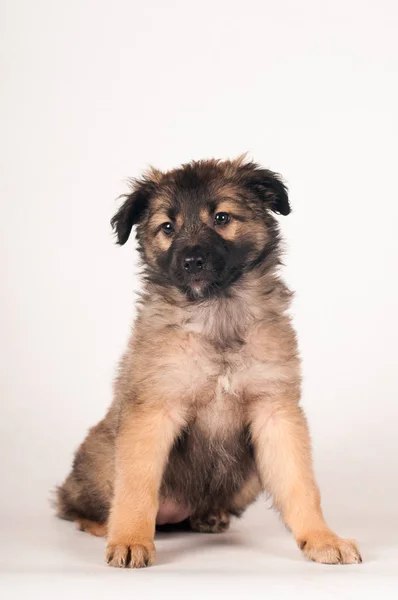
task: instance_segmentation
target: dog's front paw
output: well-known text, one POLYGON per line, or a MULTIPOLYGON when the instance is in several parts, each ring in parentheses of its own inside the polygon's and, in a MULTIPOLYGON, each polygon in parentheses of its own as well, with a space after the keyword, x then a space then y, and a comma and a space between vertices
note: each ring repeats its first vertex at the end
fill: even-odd
POLYGON ((140 568, 152 565, 155 560, 155 548, 153 543, 149 541, 134 543, 113 543, 110 541, 107 546, 105 555, 106 561, 110 566, 122 568, 140 568))
POLYGON ((316 562, 327 564, 348 564, 361 563, 362 559, 355 541, 341 538, 330 531, 323 532, 314 532, 309 534, 303 539, 298 541, 298 545, 306 557, 316 562))

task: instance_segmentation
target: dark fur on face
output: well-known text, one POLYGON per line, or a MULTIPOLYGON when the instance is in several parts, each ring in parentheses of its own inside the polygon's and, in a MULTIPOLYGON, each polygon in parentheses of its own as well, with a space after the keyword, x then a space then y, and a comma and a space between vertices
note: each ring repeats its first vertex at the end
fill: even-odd
POLYGON ((119 244, 123 245, 128 239, 133 225, 137 225, 137 236, 140 253, 145 263, 147 281, 163 286, 173 286, 185 293, 190 300, 226 293, 229 286, 240 278, 243 274, 260 265, 264 271, 270 266, 274 267, 277 260, 279 238, 277 225, 272 213, 289 214, 290 208, 286 188, 278 175, 255 164, 239 160, 222 162, 214 160, 193 162, 163 174, 153 170, 140 180, 134 180, 132 191, 112 220, 119 244))

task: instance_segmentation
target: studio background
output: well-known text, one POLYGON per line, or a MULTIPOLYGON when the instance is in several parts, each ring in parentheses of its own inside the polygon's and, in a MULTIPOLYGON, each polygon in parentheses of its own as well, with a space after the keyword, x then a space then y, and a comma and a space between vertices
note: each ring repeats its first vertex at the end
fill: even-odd
POLYGON ((60 598, 144 594, 171 597, 222 593, 261 595, 276 593, 312 597, 392 596, 398 584, 397 315, 398 200, 396 187, 398 118, 398 4, 387 0, 287 1, 176 1, 2 0, 0 11, 1 94, 0 99, 1 137, 1 435, 0 588, 8 599, 26 594, 60 598), (192 159, 234 157, 246 151, 257 162, 282 174, 289 187, 293 213, 279 221, 286 241, 285 278, 296 293, 292 311, 303 359, 303 401, 313 437, 315 466, 328 522, 340 535, 357 538, 365 561, 362 566, 329 567, 306 562, 264 499, 224 536, 159 537, 157 567, 141 572, 119 572, 103 564, 104 542, 76 532, 73 525, 54 519, 49 503, 50 491, 67 475, 74 451, 88 429, 102 417, 111 399, 111 382, 130 330, 139 283, 134 241, 119 249, 108 226, 128 177, 139 175, 150 164, 165 170, 192 159))

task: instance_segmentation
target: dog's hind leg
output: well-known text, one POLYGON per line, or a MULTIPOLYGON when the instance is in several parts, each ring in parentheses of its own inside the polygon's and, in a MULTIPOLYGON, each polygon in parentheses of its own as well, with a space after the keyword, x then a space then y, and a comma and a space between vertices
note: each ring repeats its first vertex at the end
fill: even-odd
POLYGON ((203 516, 192 516, 189 521, 191 530, 202 533, 220 533, 224 532, 229 528, 230 520, 230 514, 224 510, 214 510, 203 516))
POLYGON ((261 484, 258 476, 256 472, 253 472, 243 484, 239 491, 233 496, 227 510, 234 516, 240 517, 250 504, 252 504, 258 497, 262 490, 261 484))
POLYGON ((114 438, 112 431, 107 422, 103 421, 90 430, 86 438, 76 453, 72 469, 70 473, 63 484, 57 488, 56 505, 56 513, 60 518, 84 524, 80 528, 96 535, 105 535, 97 533, 103 530, 103 524, 107 522, 109 515, 109 508, 112 496, 113 478, 113 466, 114 438))
POLYGON ((76 523, 79 530, 90 534, 99 537, 107 537, 107 525, 86 519, 77 519, 76 523))

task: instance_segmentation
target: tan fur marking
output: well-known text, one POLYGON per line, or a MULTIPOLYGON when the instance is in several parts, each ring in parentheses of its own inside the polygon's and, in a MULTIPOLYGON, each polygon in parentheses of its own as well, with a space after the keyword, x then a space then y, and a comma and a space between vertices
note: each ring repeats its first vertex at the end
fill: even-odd
POLYGON ((225 239, 231 241, 237 238, 239 234, 239 231, 243 228, 240 222, 232 218, 230 222, 225 226, 220 227, 216 227, 216 232, 220 235, 225 239))
POLYGON ((167 251, 169 248, 172 242, 172 238, 165 235, 161 232, 160 231, 157 237, 157 244, 159 248, 163 251, 167 251))
POLYGON ((98 537, 106 537, 107 533, 107 525, 98 523, 90 520, 84 519, 78 519, 76 522, 78 529, 85 532, 98 537))
POLYGON ((155 232, 158 228, 161 225, 166 222, 169 222, 170 220, 166 212, 157 212, 151 216, 149 220, 149 227, 152 232, 155 232))
POLYGON ((207 208, 204 208, 200 210, 200 218, 203 224, 207 225, 211 225, 212 223, 212 216, 207 208))
POLYGON ((159 227, 166 222, 170 222, 170 218, 168 216, 166 212, 161 211, 153 214, 150 218, 148 223, 148 227, 152 237, 154 237, 152 244, 148 247, 147 251, 147 255, 153 257, 156 250, 167 251, 170 246, 172 242, 172 236, 168 236, 161 230, 159 230, 159 227))
POLYGON ((109 522, 109 535, 106 553, 107 562, 112 566, 123 567, 133 566, 140 567, 152 564, 155 558, 155 550, 153 542, 160 484, 164 468, 171 447, 183 421, 174 420, 165 412, 161 403, 154 403, 147 399, 126 414, 116 444, 116 473, 114 497, 109 522))
POLYGON ((164 193, 159 193, 152 198, 151 205, 151 212, 153 215, 161 212, 167 214, 167 208, 173 205, 172 204, 170 198, 164 193))
POLYGON ((317 562, 340 562, 349 563, 362 561, 354 543, 340 538, 329 529, 322 514, 319 491, 315 481, 312 466, 310 442, 306 421, 302 412, 291 392, 287 391, 283 397, 258 401, 253 405, 251 415, 251 427, 259 473, 264 487, 270 491, 286 525, 292 532, 299 546, 308 557, 317 562))
POLYGON ((234 219, 232 215, 235 215, 245 217, 249 220, 252 215, 250 213, 238 200, 231 199, 221 200, 217 205, 213 215, 211 214, 207 208, 201 209, 200 214, 201 221, 207 226, 214 227, 219 234, 226 239, 231 240, 235 239, 240 233, 246 233, 251 230, 248 226, 236 219, 234 219), (231 221, 229 224, 223 227, 218 227, 214 225, 214 215, 220 212, 225 212, 231 215, 231 221))
POLYGON ((232 199, 228 199, 222 200, 217 204, 216 213, 221 212, 225 212, 229 214, 235 215, 248 218, 250 216, 250 212, 239 200, 235 200, 231 198, 232 199))

